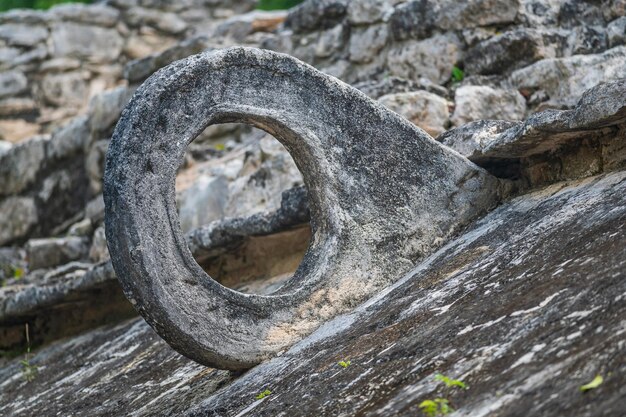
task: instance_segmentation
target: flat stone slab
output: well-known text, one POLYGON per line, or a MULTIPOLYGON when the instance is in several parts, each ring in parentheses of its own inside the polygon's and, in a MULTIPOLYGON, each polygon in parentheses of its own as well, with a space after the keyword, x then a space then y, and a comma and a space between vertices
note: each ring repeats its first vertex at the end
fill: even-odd
POLYGON ((177 354, 140 319, 88 332, 80 337, 55 343, 36 352, 31 362, 40 367, 37 377, 29 384, 23 379, 18 357, 0 370, 0 408, 15 416, 55 414, 132 415, 277 416, 335 415, 419 415, 419 402, 445 396, 461 416, 507 415, 574 416, 620 415, 626 396, 624 352, 626 328, 626 172, 618 172, 569 183, 562 183, 507 201, 424 261, 402 279, 350 313, 335 318, 283 354, 237 377, 235 373, 205 368, 177 354), (433 377, 438 372, 467 383, 469 390, 447 389, 433 377), (585 394, 578 388, 600 374, 605 383, 585 394), (266 388, 273 393, 261 400, 254 398, 266 388), (350 360, 350 365, 343 369, 337 362, 350 360))
POLYGON ((595 137, 615 138, 626 143, 624 133, 626 122, 626 78, 617 81, 600 84, 584 93, 574 109, 568 110, 548 110, 536 113, 523 122, 515 122, 500 120, 483 120, 469 123, 450 130, 438 136, 437 140, 450 147, 482 166, 498 160, 527 157, 557 150, 562 145, 579 139, 595 137))

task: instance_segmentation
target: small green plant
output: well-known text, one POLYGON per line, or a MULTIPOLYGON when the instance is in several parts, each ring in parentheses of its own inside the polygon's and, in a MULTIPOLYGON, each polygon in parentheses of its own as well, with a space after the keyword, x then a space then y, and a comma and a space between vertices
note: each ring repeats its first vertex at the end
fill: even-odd
POLYGON ((351 365, 351 361, 350 360, 346 361, 342 361, 344 360, 338 362, 338 365, 342 367, 342 368, 346 368, 351 365))
POLYGON ((217 143, 219 144, 216 144, 214 148, 216 149, 214 150, 220 151, 224 151, 225 149, 225 145, 221 143, 217 143))
POLYGON ((449 414, 455 410, 449 405, 449 400, 442 398, 437 398, 433 400, 425 400, 420 403, 419 407, 426 416, 431 417, 443 416, 449 414))
POLYGON ((469 388, 465 383, 460 380, 454 379, 452 379, 439 373, 435 375, 435 380, 443 382, 446 386, 447 387, 458 387, 461 389, 467 389, 469 388))
POLYGON ((456 83, 463 81, 464 77, 464 71, 460 68, 456 66, 453 66, 451 72, 451 80, 456 83))
POLYGON ((272 394, 272 393, 270 390, 266 389, 260 393, 257 396, 256 394, 256 399, 259 400, 263 399, 268 396, 272 394))
POLYGON ((22 268, 16 267, 11 268, 13 269, 12 274, 14 279, 21 279, 24 275, 24 269, 22 268))
MULTIPOLYGON (((446 398, 439 397, 433 400, 429 399, 422 401, 418 406, 427 417, 433 417, 444 416, 454 411, 450 404, 450 401, 446 398)), ((463 381, 451 378, 437 372, 434 377, 435 380, 443 383, 447 389, 455 387, 461 389, 470 389, 463 381)))
POLYGON ((24 360, 21 360, 20 363, 22 366, 22 374, 24 378, 27 382, 33 381, 36 377, 38 373, 38 367, 30 362, 31 350, 30 340, 29 335, 29 326, 26 322, 25 327, 27 347, 24 360))
POLYGON ((583 392, 597 388, 603 383, 604 379, 601 375, 596 375, 596 376, 593 380, 586 384, 581 386, 580 389, 583 392))

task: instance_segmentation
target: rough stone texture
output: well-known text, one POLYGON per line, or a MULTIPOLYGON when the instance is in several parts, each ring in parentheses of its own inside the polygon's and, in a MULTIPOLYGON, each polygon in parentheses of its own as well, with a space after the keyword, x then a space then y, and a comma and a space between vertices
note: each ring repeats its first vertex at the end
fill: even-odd
MULTIPOLYGON (((592 189, 598 184, 588 176, 626 168, 625 127, 616 96, 625 89, 609 84, 590 96, 576 118, 569 112, 532 113, 549 109, 575 109, 584 90, 624 77, 624 0, 522 0, 438 1, 354 0, 343 2, 316 0, 287 12, 296 30, 256 13, 238 15, 254 8, 253 1, 187 0, 179 2, 110 0, 90 5, 64 5, 45 12, 19 10, 0 14, 0 72, 24 75, 0 101, 0 209, 0 220, 27 230, 0 246, 0 410, 11 415, 182 414, 221 387, 226 389, 238 375, 207 370, 175 354, 141 319, 77 336, 104 323, 116 323, 136 313, 120 289, 110 263, 93 264, 106 256, 103 232, 104 203, 100 194, 103 160, 114 125, 137 84, 163 66, 194 53, 239 43, 288 53, 350 83, 371 97, 425 90, 449 101, 450 112, 459 107, 453 93, 461 86, 488 87, 497 91, 516 89, 526 98, 528 123, 487 120, 471 122, 437 138, 456 138, 453 147, 498 177, 507 193, 518 195, 555 182, 583 177, 592 189), (90 58, 56 57, 49 34, 66 23, 83 28, 97 27, 120 35, 123 45, 115 62, 93 63, 90 58), (63 238, 68 235, 86 238, 94 256, 87 259, 30 271, 23 244, 32 238, 63 238), (78 73, 86 86, 81 106, 56 105, 42 94, 42 80, 78 73), (34 351, 47 355, 36 380, 26 384, 19 361, 26 348, 24 324, 28 322, 34 351), (171 21, 187 28, 176 35, 159 30, 159 16, 154 11, 177 16, 171 21), (437 46, 426 49, 444 37, 456 45, 455 61, 437 46), (413 66, 412 50, 430 50, 439 61, 423 59, 413 66), (512 141, 496 144, 487 158, 479 154, 505 131, 512 141), (461 84, 449 79, 453 64, 466 71, 461 84), (146 11, 155 18, 128 21, 146 11), (70 336, 49 350, 45 344, 70 336)), ((307 354, 333 373, 295 390, 301 411, 286 406, 286 415, 421 414, 416 405, 423 399, 451 395, 443 389, 422 396, 400 413, 378 408, 390 392, 415 393, 411 370, 402 359, 415 354, 415 341, 425 341, 417 355, 438 358, 426 363, 429 374, 418 375, 430 389, 440 385, 428 376, 437 371, 466 379, 456 368, 439 369, 443 357, 463 365, 465 354, 481 344, 504 346, 515 339, 510 351, 513 374, 490 361, 491 353, 467 357, 489 372, 469 377, 470 391, 452 391, 451 402, 460 415, 587 415, 616 413, 611 404, 625 396, 613 388, 625 384, 607 354, 600 362, 608 368, 590 370, 578 362, 542 386, 531 377, 534 361, 545 351, 551 352, 541 369, 599 343, 620 348, 623 336, 611 314, 623 299, 601 305, 592 297, 590 315, 582 304, 574 312, 560 305, 559 317, 541 319, 541 327, 564 326, 572 314, 585 328, 581 337, 552 340, 542 332, 518 339, 489 334, 450 347, 446 340, 458 332, 442 326, 443 335, 419 327, 423 317, 416 319, 414 334, 392 320, 378 319, 353 328, 361 346, 368 346, 370 331, 377 330, 371 340, 393 353, 394 368, 374 367, 362 376, 357 359, 346 371, 355 370, 361 378, 345 389, 354 379, 337 365, 346 335, 328 341, 330 359, 317 350, 307 354), (599 372, 606 378, 602 387, 583 395, 584 404, 576 408, 578 387, 599 372), (476 392, 493 394, 480 409, 464 407, 476 392), (347 408, 354 400, 368 403, 362 412, 347 408), (500 406, 528 386, 525 397, 500 406), (395 329, 414 336, 397 340, 395 329), (586 329, 604 328, 590 339, 586 329), (334 379, 345 374, 350 382, 334 379)), ((282 210, 280 192, 293 184, 289 175, 272 175, 293 163, 286 152, 264 146, 269 140, 246 126, 210 125, 189 147, 176 179, 177 201, 203 177, 225 176, 229 189, 223 217, 184 236, 198 264, 222 285, 247 293, 271 294, 293 275, 311 239, 307 204, 298 188, 281 200, 293 209, 282 210)), ((206 414, 235 415, 248 408, 246 415, 281 414, 261 407, 280 404, 293 380, 268 387, 275 393, 259 404, 254 398, 265 384, 261 377, 227 408, 214 407, 206 414)), ((485 219, 510 234, 501 240, 517 254, 540 246, 555 223, 539 223, 537 234, 522 243, 513 239, 534 226, 517 212, 509 229, 510 217, 485 219)), ((576 240, 568 239, 581 228, 567 223, 561 241, 544 243, 569 254, 581 247, 591 250, 598 239, 620 239, 617 227, 610 224, 576 240)), ((520 197, 523 205, 578 210, 579 201, 599 199, 587 190, 581 200, 564 199, 547 205, 544 199, 564 184, 520 197)), ((530 306, 543 304, 550 272, 540 279, 508 290, 530 306)), ((569 283, 596 290, 596 275, 607 258, 598 258, 591 274, 573 261, 566 265, 569 283)), ((502 272, 517 273, 518 258, 496 270, 485 268, 484 277, 493 283, 487 296, 497 296, 502 272)), ((578 220, 597 224, 625 204, 608 200, 604 209, 580 213, 578 220)), ((562 296, 578 307, 580 291, 564 292, 534 313, 544 311, 562 296)), ((506 306, 516 301, 509 298, 481 298, 480 307, 506 306)), ((558 263, 538 248, 531 259, 537 267, 558 263)), ((467 322, 483 323, 483 309, 457 312, 467 322)), ((394 314, 393 306, 415 291, 408 290, 376 309, 394 314)), ((443 283, 456 262, 439 267, 443 283)), ((414 296, 438 299, 438 288, 414 296)), ((557 327, 554 333, 576 334, 576 328, 557 327)), ((204 208, 191 205, 188 212, 196 217, 204 208)), ((304 359, 299 357, 282 372, 286 374, 304 359)), ((304 366, 307 378, 316 371, 304 366)), ((509 318, 483 329, 494 329, 509 318)))
POLYGON ((10 197, 0 202, 0 213, 3 213, 0 217, 0 244, 4 244, 18 238, 25 237, 38 220, 38 216, 35 203, 32 198, 22 197, 10 197))
POLYGON ((266 416, 351 415, 359 414, 415 416, 422 400, 443 396, 448 397, 460 415, 596 416, 600 407, 605 415, 619 415, 626 394, 621 376, 625 369, 620 353, 624 347, 624 280, 626 237, 626 176, 622 172, 570 184, 560 184, 507 202, 435 253, 397 283, 351 313, 340 316, 283 354, 239 377, 232 373, 204 368, 173 352, 144 322, 137 319, 112 327, 105 327, 39 350, 31 361, 40 367, 38 377, 31 383, 24 382, 17 359, 1 369, 0 405, 16 416, 46 413, 105 415, 114 413, 227 416, 244 415, 266 416), (433 377, 438 372, 467 382, 469 390, 446 390, 433 377), (605 376, 605 382, 597 389, 583 394, 578 388, 598 374, 605 376), (81 387, 83 394, 65 402, 67 390, 81 387), (267 388, 273 393, 263 400, 255 400, 256 395, 267 388), (336 365, 339 360, 352 361, 346 370, 336 365), (189 413, 189 404, 203 403, 189 413))
POLYGON ((618 81, 601 84, 583 94, 574 110, 552 110, 536 113, 523 122, 512 124, 500 124, 494 131, 493 124, 470 124, 447 132, 438 139, 473 160, 488 158, 516 158, 554 150, 565 142, 591 137, 594 129, 602 134, 602 139, 621 143, 624 137, 623 127, 626 122, 626 78, 618 81), (489 135, 489 141, 482 141, 478 147, 472 146, 465 148, 464 142, 483 135, 489 135))
POLYGON ((449 105, 448 101, 438 95, 423 91, 391 94, 379 98, 379 102, 387 107, 403 116, 408 120, 423 129, 429 134, 434 137, 444 132, 449 122, 449 105))
POLYGON ((295 33, 305 32, 322 28, 328 28, 332 27, 346 15, 346 5, 350 2, 347 0, 317 0, 315 1, 306 1, 299 5, 290 12, 285 23, 287 27, 291 28, 295 33))
POLYGON ((205 162, 196 163, 177 176, 176 190, 181 228, 185 232, 225 217, 247 217, 253 214, 276 210, 281 204, 281 192, 302 184, 302 177, 290 155, 280 143, 260 130, 263 138, 231 152, 226 156, 211 159, 205 162))
MULTIPOLYGON (((23 324, 29 322, 33 333, 39 341, 50 341, 132 315, 134 311, 122 293, 110 262, 95 264, 80 261, 35 271, 0 288, 0 348, 13 348, 24 341, 23 324), (86 303, 90 310, 89 314, 81 314, 81 306, 96 295, 100 298, 86 303), (60 314, 58 306, 63 306, 60 314), (6 335, 16 333, 10 337, 6 335)), ((260 293, 274 291, 286 278, 285 273, 293 273, 301 260, 310 237, 306 227, 309 217, 308 201, 303 186, 283 192, 281 205, 278 209, 246 217, 230 218, 216 221, 191 232, 185 238, 197 261, 224 284, 245 291, 260 293), (285 247, 275 242, 284 242, 285 247)), ((19 267, 26 271, 30 266, 25 252, 17 249, 2 249, 10 255, 0 257, 3 275, 8 267, 4 280, 11 278, 14 268, 19 267)), ((89 256, 91 262, 100 262, 108 260, 108 252, 105 241, 104 228, 98 227, 93 235, 89 256)), ((92 213, 87 213, 87 224, 79 227, 91 230, 93 224, 100 222, 92 213)), ((63 241, 67 238, 47 240, 63 241)))
MULTIPOLYGON (((0 15, 0 97, 25 99, 33 103, 34 111, 0 110, 0 133, 5 140, 19 142, 37 134, 47 133, 66 123, 71 117, 85 113, 86 105, 93 96, 104 90, 119 85, 122 80, 122 69, 129 60, 142 58, 168 48, 192 34, 211 34, 219 24, 228 18, 232 18, 235 11, 244 12, 252 9, 255 2, 251 0, 232 2, 221 0, 188 0, 172 5, 164 1, 131 2, 110 1, 93 4, 63 4, 46 11, 11 11, 0 15)), ((180 58, 201 51, 197 50, 180 56, 180 58)), ((255 31, 260 29, 254 21, 255 31)))
POLYGON ((574 109, 565 111, 553 110, 536 113, 523 122, 494 121, 471 123, 439 135, 438 140, 460 152, 498 177, 516 180, 518 187, 536 186, 569 179, 582 178, 605 171, 623 169, 625 165, 626 149, 624 140, 626 136, 626 80, 601 84, 586 92, 574 109))
POLYGON ((551 58, 556 56, 557 50, 565 46, 565 37, 555 33, 525 29, 517 29, 490 38, 478 44, 469 50, 465 59, 466 69, 470 74, 482 74, 487 75, 500 74, 518 68, 523 67, 543 58, 551 58))
POLYGON ((623 64, 626 57, 626 47, 620 45, 601 54, 589 55, 580 55, 564 58, 545 59, 525 68, 517 70, 511 74, 510 80, 515 87, 521 90, 535 91, 539 90, 544 91, 549 99, 549 105, 557 108, 572 107, 583 93, 587 90, 602 82, 606 82, 626 77, 626 68, 623 64))
POLYGON ((486 86, 461 86, 455 92, 455 109, 451 119, 452 125, 459 126, 474 121, 484 119, 523 120, 526 112, 526 102, 523 96, 517 91, 512 89, 506 90, 500 89, 496 89, 486 86))
POLYGON ((184 57, 200 52, 208 48, 208 39, 203 36, 199 36, 188 40, 159 54, 155 54, 136 61, 131 62, 125 69, 124 77, 130 82, 134 83, 145 80, 146 78, 158 69, 184 57))
POLYGON ((497 180, 430 139, 425 133, 352 88, 287 56, 255 49, 235 48, 218 52, 201 54, 172 64, 149 79, 139 89, 119 121, 108 152, 105 176, 106 233, 112 260, 126 293, 141 314, 174 348, 199 362, 234 369, 246 368, 287 347, 331 317, 342 312, 381 289, 478 214, 490 209, 500 198, 497 180), (181 229, 169 227, 179 223, 174 204, 174 176, 187 144, 210 123, 235 121, 251 123, 271 133, 285 145, 300 168, 309 193, 314 237, 305 258, 293 277, 273 296, 243 296, 218 285, 197 266, 186 247, 181 247, 181 229), (381 185, 378 174, 383 170, 392 184, 381 185), (224 314, 236 316, 226 328, 224 314), (153 246, 158 241, 160 249, 155 257, 153 246), (202 315, 208 306, 214 313, 202 315), (170 297, 159 296, 165 291, 170 297))
POLYGON ((87 241, 85 238, 74 236, 59 238, 33 239, 28 241, 25 247, 27 253, 28 265, 31 270, 64 264, 73 261, 86 257, 88 250, 87 241))
POLYGON ((460 47, 458 38, 453 34, 448 35, 438 35, 422 41, 405 43, 394 47, 390 50, 388 58, 388 66, 391 74, 406 78, 416 78, 425 77, 436 83, 442 84, 450 78, 450 72, 452 68, 461 58, 460 47))
POLYGON ((0 98, 14 95, 22 92, 26 89, 27 85, 27 80, 23 73, 16 71, 10 71, 8 72, 0 73, 0 98))

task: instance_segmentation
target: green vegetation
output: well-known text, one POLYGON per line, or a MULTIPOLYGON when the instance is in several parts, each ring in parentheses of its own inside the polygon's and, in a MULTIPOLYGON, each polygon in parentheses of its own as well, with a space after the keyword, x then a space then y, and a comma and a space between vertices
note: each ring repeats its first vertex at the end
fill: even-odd
POLYGON ((279 10, 288 9, 297 5, 304 0, 259 0, 257 8, 261 10, 279 10))
MULTIPOLYGON (((435 417, 444 416, 455 411, 450 404, 450 401, 446 398, 438 397, 433 400, 429 399, 422 401, 418 406, 426 417, 435 417)), ((435 380, 443 383, 447 389, 455 387, 464 390, 469 388, 463 381, 450 378, 442 374, 438 373, 434 375, 435 380)))
POLYGON ((464 77, 464 71, 460 68, 457 66, 453 66, 452 70, 451 71, 451 78, 452 82, 457 83, 463 81, 464 77))
POLYGON ((437 398, 434 400, 425 400, 420 403, 419 407, 426 416, 431 417, 443 416, 449 414, 455 410, 449 406, 449 400, 442 398, 437 398))
POLYGON ((272 394, 273 393, 269 390, 267 389, 257 395, 256 398, 258 400, 260 400, 272 394))
POLYGON ((29 326, 26 322, 25 327, 27 347, 24 360, 21 360, 20 363, 22 366, 22 374, 24 378, 28 383, 35 379, 38 373, 38 367, 30 362, 31 350, 30 340, 29 335, 29 326))
POLYGON ((346 367, 350 366, 351 362, 349 360, 347 361, 342 361, 344 360, 340 361, 339 360, 338 365, 341 366, 343 368, 348 368, 346 367))
POLYGON ((48 9, 53 6, 58 4, 69 3, 91 3, 93 0, 0 0, 0 12, 7 11, 11 9, 22 8, 44 10, 48 9))
POLYGON ((454 387, 454 386, 458 387, 462 389, 468 389, 467 385, 463 382, 459 380, 453 379, 450 378, 441 374, 435 374, 435 380, 443 382, 446 386, 447 387, 454 387))
POLYGON ((580 390, 584 392, 590 390, 594 389, 598 387, 602 384, 604 380, 602 376, 601 375, 597 375, 593 380, 586 384, 581 386, 580 390))

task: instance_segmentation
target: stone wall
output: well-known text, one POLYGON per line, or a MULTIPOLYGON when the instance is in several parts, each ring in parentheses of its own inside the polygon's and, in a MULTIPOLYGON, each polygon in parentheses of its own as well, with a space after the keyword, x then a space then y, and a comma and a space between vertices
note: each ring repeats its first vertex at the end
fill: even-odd
POLYGON ((16 143, 36 134, 48 133, 76 114, 83 113, 90 98, 107 89, 123 84, 122 71, 127 62, 162 50, 195 33, 210 33, 219 22, 236 14, 253 9, 255 1, 232 2, 219 0, 208 1, 190 0, 173 2, 144 0, 136 1, 111 0, 90 5, 77 4, 59 5, 48 11, 16 10, 0 15, 0 140, 16 143))

